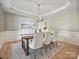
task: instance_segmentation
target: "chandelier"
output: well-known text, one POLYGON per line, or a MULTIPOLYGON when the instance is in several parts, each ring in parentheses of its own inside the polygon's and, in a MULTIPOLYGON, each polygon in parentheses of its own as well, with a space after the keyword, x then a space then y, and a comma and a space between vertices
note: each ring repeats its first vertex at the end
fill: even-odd
POLYGON ((37 19, 36 26, 36 30, 39 30, 38 26, 39 24, 39 22, 43 22, 44 23, 43 26, 44 26, 43 29, 47 29, 47 23, 44 19, 44 16, 41 15, 41 8, 40 10, 41 5, 40 2, 37 6, 38 13, 36 14, 39 14, 35 17, 37 17, 36 21, 37 19))
POLYGON ((36 24, 37 22, 36 27, 37 25, 37 31, 38 29, 38 24, 43 18, 44 17, 40 15, 40 6, 42 5, 38 4, 37 7, 38 13, 36 14, 39 14, 35 17, 38 19, 35 20, 37 20, 36 24))

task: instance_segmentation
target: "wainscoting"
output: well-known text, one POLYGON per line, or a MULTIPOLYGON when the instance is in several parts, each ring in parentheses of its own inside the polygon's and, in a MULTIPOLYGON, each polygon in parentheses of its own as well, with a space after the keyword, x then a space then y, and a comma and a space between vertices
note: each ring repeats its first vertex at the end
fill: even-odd
MULTIPOLYGON (((58 31, 57 36, 57 38, 55 38, 59 41, 62 41, 67 42, 72 44, 77 45, 79 46, 79 32, 75 32, 67 31, 58 31)), ((0 48, 3 44, 3 43, 7 42, 12 41, 20 40, 22 36, 19 34, 24 34, 20 31, 2 31, 4 32, 0 32, 0 48)))
POLYGON ((60 41, 62 41, 67 42, 72 44, 77 45, 79 46, 79 32, 67 31, 59 31, 57 35, 57 39, 60 41))
POLYGON ((0 32, 0 48, 4 43, 12 41, 16 41, 18 37, 18 32, 16 31, 2 31, 4 32, 0 32))

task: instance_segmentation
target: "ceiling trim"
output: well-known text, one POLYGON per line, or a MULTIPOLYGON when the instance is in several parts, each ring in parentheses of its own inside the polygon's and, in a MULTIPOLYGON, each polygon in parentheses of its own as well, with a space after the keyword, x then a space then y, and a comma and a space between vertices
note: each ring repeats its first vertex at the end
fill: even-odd
MULTIPOLYGON (((19 14, 28 15, 26 14, 30 15, 35 16, 40 16, 38 15, 30 12, 19 10, 21 9, 18 9, 12 5, 10 4, 9 8, 7 9, 9 9, 13 12, 17 12, 15 13, 19 14)), ((63 10, 69 7, 71 3, 69 2, 71 1, 67 0, 66 4, 62 6, 61 7, 56 9, 57 10, 52 10, 52 11, 43 15, 39 15, 41 16, 45 16, 44 17, 55 13, 63 10)), ((11 2, 9 0, 6 1, 11 2)))
MULTIPOLYGON (((43 15, 39 15, 42 16, 47 16, 55 13, 63 10, 70 6, 70 2, 68 0, 67 3, 63 6, 57 9, 52 11, 49 13, 43 15)), ((38 15, 34 14, 30 12, 20 10, 11 5, 11 9, 15 10, 14 11, 26 14, 29 14, 34 16, 40 16, 38 15)))
POLYGON ((38 16, 37 15, 30 12, 20 10, 12 6, 11 5, 10 9, 16 12, 18 12, 24 14, 29 14, 34 16, 38 16))
POLYGON ((63 10, 69 7, 70 6, 70 2, 68 1, 65 5, 51 12, 44 15, 42 16, 47 16, 55 13, 63 10))
POLYGON ((17 10, 11 7, 10 6, 10 10, 14 13, 21 15, 26 15, 35 16, 37 16, 33 14, 29 12, 24 13, 26 12, 20 12, 20 10, 17 10))

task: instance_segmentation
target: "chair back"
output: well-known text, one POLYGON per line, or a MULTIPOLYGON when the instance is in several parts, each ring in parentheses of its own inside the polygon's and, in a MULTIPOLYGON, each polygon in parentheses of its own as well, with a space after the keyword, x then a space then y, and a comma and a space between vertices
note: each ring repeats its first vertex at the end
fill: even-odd
POLYGON ((51 40, 51 32, 45 32, 45 35, 43 41, 44 44, 50 44, 51 40))
POLYGON ((53 35, 51 35, 51 41, 53 42, 57 40, 57 32, 53 32, 53 35))
POLYGON ((29 48, 36 49, 41 48, 43 44, 43 33, 41 32, 39 33, 35 33, 33 34, 33 38, 29 45, 31 47, 29 48))

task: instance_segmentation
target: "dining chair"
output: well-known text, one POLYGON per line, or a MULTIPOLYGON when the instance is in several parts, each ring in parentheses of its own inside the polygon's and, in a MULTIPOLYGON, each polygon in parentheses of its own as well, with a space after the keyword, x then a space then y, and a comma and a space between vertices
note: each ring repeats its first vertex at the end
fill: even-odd
POLYGON ((39 49, 40 49, 40 52, 42 56, 42 52, 43 40, 42 42, 43 38, 43 33, 41 32, 39 33, 35 33, 33 34, 33 38, 31 42, 29 43, 29 47, 35 51, 34 54, 35 52, 34 59, 36 59, 36 50, 39 49))
POLYGON ((55 45, 52 47, 57 46, 57 32, 54 32, 52 36, 51 34, 51 43, 55 45))
POLYGON ((47 54, 47 47, 46 46, 49 46, 51 48, 50 44, 51 42, 51 32, 45 32, 44 34, 43 43, 44 47, 45 46, 45 50, 47 54))

